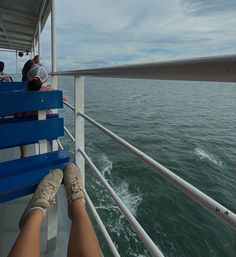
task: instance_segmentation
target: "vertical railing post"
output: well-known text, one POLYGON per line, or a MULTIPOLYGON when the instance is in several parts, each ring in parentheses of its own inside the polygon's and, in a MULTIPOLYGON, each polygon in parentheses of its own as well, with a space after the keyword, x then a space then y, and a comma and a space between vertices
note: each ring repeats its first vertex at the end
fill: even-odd
MULTIPOLYGON (((56 72, 56 65, 57 67, 56 58, 56 22, 55 5, 55 0, 51 0, 52 7, 51 14, 51 67, 52 73, 55 72, 56 72)), ((57 89, 57 75, 52 75, 52 84, 55 89, 57 89)))
POLYGON ((36 50, 35 52, 36 45, 35 42, 35 37, 33 40, 33 52, 32 55, 33 53, 32 59, 35 55, 36 50))
POLYGON ((41 59, 41 16, 38 24, 38 54, 40 59, 41 59))
MULTIPOLYGON (((48 257, 51 256, 53 252, 56 248, 57 237, 58 231, 58 223, 59 219, 58 214, 58 204, 55 204, 48 212, 48 216, 47 237, 47 247, 46 251, 48 257)), ((56 30, 55 9, 55 0, 51 0, 51 54, 52 52, 51 61, 52 59, 51 70, 52 72, 56 72, 56 30)), ((56 75, 52 75, 52 84, 55 89, 57 89, 57 79, 56 75)), ((56 140, 52 140, 52 151, 54 151, 58 149, 58 145, 56 140)), ((59 202, 59 196, 57 196, 57 202, 59 202)))
POLYGON ((18 81, 18 52, 16 49, 16 81, 18 81))
MULTIPOLYGON (((57 68, 56 47, 56 23, 55 4, 55 0, 51 0, 51 6, 52 4, 51 13, 51 69, 52 73, 55 72, 56 72, 57 68)), ((57 89, 57 75, 52 74, 51 79, 51 84, 53 85, 54 89, 57 89)), ((58 144, 56 140, 54 140, 53 139, 52 144, 53 151, 58 150, 58 144)), ((57 111, 59 110, 54 110, 55 113, 59 112, 57 111)))
POLYGON ((83 182, 85 178, 84 171, 86 170, 84 169, 85 163, 84 159, 81 153, 78 151, 79 147, 83 149, 84 149, 84 136, 85 138, 84 129, 84 118, 79 115, 80 112, 84 114, 84 77, 82 76, 78 76, 76 75, 74 79, 74 94, 75 118, 74 123, 75 121, 75 162, 79 168, 81 172, 83 177, 83 182))

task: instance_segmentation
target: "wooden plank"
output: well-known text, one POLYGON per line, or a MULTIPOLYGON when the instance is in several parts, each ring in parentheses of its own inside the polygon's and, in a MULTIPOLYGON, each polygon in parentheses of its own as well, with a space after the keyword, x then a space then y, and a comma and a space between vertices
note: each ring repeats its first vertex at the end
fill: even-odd
POLYGON ((38 120, 25 121, 13 123, 1 124, 0 127, 0 148, 7 148, 21 145, 34 143, 40 140, 46 139, 50 141, 58 138, 59 137, 64 135, 63 118, 52 118, 44 120, 36 121, 38 120))
POLYGON ((14 160, 8 161, 1 163, 0 164, 0 179, 7 177, 15 176, 23 172, 25 173, 29 172, 33 170, 34 170, 36 166, 38 170, 39 169, 47 167, 51 165, 55 165, 68 162, 69 160, 68 154, 64 150, 60 150, 60 151, 51 152, 43 154, 28 157, 14 160))
POLYGON ((23 82, 0 82, 0 92, 6 91, 21 90, 26 90, 27 88, 27 83, 29 82, 25 81, 21 81, 23 82))
POLYGON ((27 91, 23 92, 21 91, 5 92, 0 92, 0 103, 1 101, 0 110, 0 116, 5 116, 11 114, 15 112, 23 112, 32 111, 45 110, 52 109, 63 108, 62 91, 57 90, 54 90, 50 91, 43 91, 31 92, 27 91))

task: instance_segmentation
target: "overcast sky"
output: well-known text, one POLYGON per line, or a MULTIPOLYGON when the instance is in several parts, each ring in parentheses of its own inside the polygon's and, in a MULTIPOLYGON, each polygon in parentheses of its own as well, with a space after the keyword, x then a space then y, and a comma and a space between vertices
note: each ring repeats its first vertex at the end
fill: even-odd
MULTIPOLYGON (((165 60, 231 54, 236 54, 236 0, 82 0, 56 0, 57 28, 57 42, 58 70, 63 70, 87 68, 133 63, 154 62, 165 60)), ((42 61, 50 70, 50 20, 45 27, 42 37, 42 61)))

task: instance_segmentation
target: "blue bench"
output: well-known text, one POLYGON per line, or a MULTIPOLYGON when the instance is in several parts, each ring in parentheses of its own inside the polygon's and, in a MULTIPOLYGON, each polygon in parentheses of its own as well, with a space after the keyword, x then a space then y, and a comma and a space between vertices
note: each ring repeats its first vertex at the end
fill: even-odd
POLYGON ((0 92, 2 91, 6 91, 21 90, 26 90, 27 88, 27 83, 29 82, 25 81, 21 81, 23 82, 0 82, 0 92))
MULTIPOLYGON (((47 173, 54 169, 63 169, 65 164, 69 161, 68 155, 65 151, 57 150, 50 152, 44 151, 48 146, 47 141, 55 140, 59 137, 64 135, 64 131, 63 118, 60 118, 57 114, 47 115, 46 117, 46 111, 41 110, 63 108, 62 92, 57 90, 40 92, 16 91, 14 90, 10 91, 2 90, 0 93, 0 117, 9 117, 9 114, 12 114, 16 112, 39 111, 40 115, 40 121, 37 116, 22 118, 8 118, 0 119, 0 149, 8 148, 21 145, 25 145, 39 142, 40 147, 39 154, 32 156, 19 159, 2 162, 0 164, 0 203, 33 193, 37 185, 47 173)), ((4 82, 7 83, 11 84, 11 82, 4 82)))

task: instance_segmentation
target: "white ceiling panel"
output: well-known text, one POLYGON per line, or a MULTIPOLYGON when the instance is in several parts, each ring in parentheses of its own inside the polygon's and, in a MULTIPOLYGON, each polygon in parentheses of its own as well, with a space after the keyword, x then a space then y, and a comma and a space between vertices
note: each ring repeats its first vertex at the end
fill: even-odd
POLYGON ((50 13, 51 7, 50 0, 1 0, 0 3, 0 48, 7 49, 17 50, 19 51, 30 52, 33 46, 33 41, 34 37, 37 43, 38 35, 38 21, 41 20, 42 26, 41 24, 42 30, 50 13))

